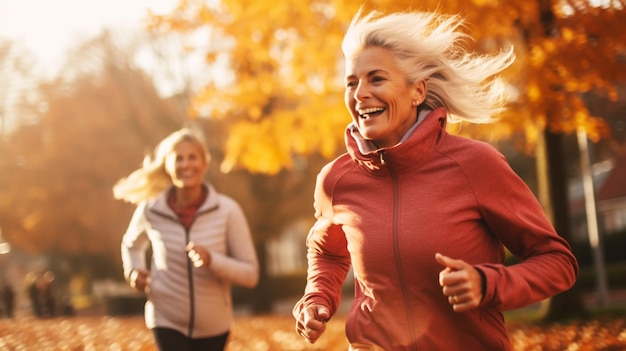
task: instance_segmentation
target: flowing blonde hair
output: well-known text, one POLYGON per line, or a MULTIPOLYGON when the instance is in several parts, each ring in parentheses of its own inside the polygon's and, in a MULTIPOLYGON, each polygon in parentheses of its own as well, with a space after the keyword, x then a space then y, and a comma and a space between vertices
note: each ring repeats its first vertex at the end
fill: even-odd
POLYGON ((463 41, 469 39, 468 35, 460 31, 463 26, 463 21, 459 16, 420 12, 402 12, 385 15, 375 10, 362 17, 362 8, 354 17, 343 39, 342 46, 344 57, 351 58, 365 48, 373 46, 385 48, 391 52, 400 68, 406 74, 409 85, 425 79, 427 94, 422 106, 432 110, 441 107, 446 107, 450 122, 468 121, 475 123, 484 123, 493 121, 493 117, 503 110, 506 99, 505 89, 506 85, 500 77, 495 76, 514 62, 515 56, 513 46, 494 55, 484 55, 467 52, 461 45, 463 41))
POLYGON ((165 168, 165 162, 166 158, 175 148, 180 142, 189 141, 197 145, 205 157, 207 164, 210 160, 210 155, 208 151, 202 134, 190 128, 184 128, 174 132, 162 140, 155 148, 153 155, 145 155, 142 167, 134 171, 128 176, 119 180, 113 187, 114 197, 134 204, 154 198, 164 190, 173 184, 170 177, 165 168))

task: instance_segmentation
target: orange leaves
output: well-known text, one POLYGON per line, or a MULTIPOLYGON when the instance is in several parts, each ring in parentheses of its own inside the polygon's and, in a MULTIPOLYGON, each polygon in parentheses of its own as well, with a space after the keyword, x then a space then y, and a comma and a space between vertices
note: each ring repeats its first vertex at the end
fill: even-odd
POLYGON ((623 67, 616 61, 619 50, 624 50, 616 43, 615 30, 622 32, 626 30, 626 9, 612 10, 593 8, 588 3, 580 2, 575 9, 570 7, 567 14, 556 11, 555 36, 535 36, 528 39, 527 79, 524 96, 530 109, 537 115, 545 115, 548 120, 546 126, 553 130, 568 133, 575 131, 577 127, 583 126, 594 141, 609 135, 606 123, 601 119, 590 115, 582 95, 592 92, 599 95, 606 94, 612 102, 619 98, 615 86, 626 82, 623 67))
MULTIPOLYGON (((363 3, 356 1, 262 1, 224 0, 218 3, 187 0, 182 2, 171 15, 158 18, 161 28, 172 31, 185 31, 189 28, 210 28, 209 48, 201 49, 207 51, 207 65, 217 65, 219 57, 227 57, 228 64, 225 68, 232 77, 232 84, 219 86, 212 81, 195 98, 195 111, 211 118, 219 118, 231 124, 224 171, 241 167, 260 172, 271 172, 290 167, 292 155, 317 151, 331 156, 343 151, 343 128, 348 121, 345 116, 335 99, 341 97, 343 68, 340 44, 348 22, 363 3), (244 141, 256 143, 254 147, 244 147, 244 141), (268 133, 264 136, 252 136, 256 133, 268 133), (270 155, 261 155, 260 151, 268 151, 270 155)), ((501 138, 527 129, 524 125, 547 126, 568 132, 581 123, 598 130, 589 133, 601 136, 602 124, 590 120, 584 104, 580 104, 580 94, 596 91, 606 94, 613 101, 618 98, 614 83, 626 80, 626 74, 616 61, 616 53, 625 47, 621 33, 626 31, 626 9, 593 7, 587 2, 577 2, 575 8, 561 2, 556 6, 555 35, 547 37, 541 21, 538 1, 449 0, 441 1, 422 1, 417 8, 413 1, 373 0, 365 5, 366 10, 377 9, 384 12, 414 10, 462 13, 479 50, 492 51, 513 44, 519 53, 516 66, 506 72, 521 93, 513 114, 531 119, 526 123, 512 119, 503 119, 504 126, 494 129, 493 135, 502 132, 501 138)))
MULTIPOLYGON (((295 156, 319 153, 330 159, 343 150, 343 131, 349 120, 342 101, 342 88, 343 62, 340 45, 346 26, 361 4, 357 2, 334 1, 328 2, 298 1, 249 2, 238 0, 223 0, 218 5, 201 7, 196 1, 183 1, 171 15, 159 18, 161 29, 173 31, 186 29, 178 22, 186 20, 194 28, 211 28, 210 46, 220 48, 220 54, 229 58, 227 68, 233 76, 233 83, 225 86, 210 82, 194 97, 194 106, 191 111, 210 118, 220 118, 230 124, 222 170, 227 172, 240 167, 255 172, 274 174, 283 169, 290 169, 295 156)), ((388 10, 406 10, 405 4, 387 0, 380 0, 370 5, 388 10)), ((215 65, 217 56, 208 54, 207 65, 215 65)))
POLYGON ((339 139, 331 136, 343 129, 349 122, 343 104, 335 103, 333 106, 332 101, 325 104, 312 102, 292 109, 279 108, 280 102, 275 102, 275 109, 271 114, 257 120, 242 119, 232 125, 230 129, 230 134, 226 144, 225 158, 220 167, 221 171, 227 173, 239 166, 244 168, 253 173, 277 174, 281 169, 292 169, 294 155, 308 155, 318 152, 327 158, 332 158, 339 146, 339 139))
POLYGON ((526 94, 527 98, 530 102, 537 103, 541 98, 542 93, 541 92, 541 88, 537 81, 532 81, 527 84, 526 94))
POLYGON ((88 317, 90 318, 66 319, 47 319, 19 318, 15 320, 3 320, 0 324, 0 348, 8 350, 93 350, 104 349, 111 350, 146 351, 155 349, 151 334, 144 327, 141 319, 108 318, 88 317))
POLYGON ((535 350, 550 351, 573 350, 583 350, 587 351, 602 350, 620 350, 626 348, 626 334, 624 331, 625 325, 623 320, 618 319, 611 321, 604 321, 574 322, 543 327, 535 326, 525 326, 518 328, 511 328, 511 340, 514 350, 518 351, 535 350))
POLYGON ((267 119, 257 123, 239 122, 232 126, 230 131, 231 135, 226 144, 226 155, 224 160, 220 166, 220 170, 225 173, 230 172, 237 165, 241 165, 253 173, 260 173, 275 174, 284 166, 290 166, 291 161, 288 153, 280 147, 277 136, 278 131, 273 128, 274 125, 267 119))
MULTIPOLYGON (((63 350, 102 350, 137 351, 154 350, 154 342, 151 332, 145 328, 142 317, 94 317, 81 317, 47 319, 19 318, 15 320, 0 319, 0 348, 11 350, 42 350, 46 349, 63 350)), ((598 350, 622 350, 626 348, 626 324, 622 318, 609 320, 581 322, 574 322, 542 326, 518 323, 507 325, 513 351, 529 351, 533 350, 552 351, 575 350, 593 351, 598 350)), ((325 332, 315 345, 305 343, 293 330, 293 317, 286 315, 266 315, 264 316, 237 316, 226 349, 234 351, 264 350, 271 351, 294 350, 313 350, 340 351, 348 349, 344 330, 345 316, 335 316, 327 325, 325 332)))
MULTIPOLYGON (((230 171, 236 168, 244 168, 254 172, 274 174, 284 168, 291 169, 294 155, 314 153, 319 146, 322 153, 330 157, 336 153, 336 149, 329 151, 329 145, 336 147, 341 139, 346 120, 342 126, 331 131, 321 126, 329 124, 325 121, 326 115, 313 115, 312 101, 327 100, 327 94, 342 96, 336 89, 328 86, 337 85, 342 67, 339 45, 343 29, 331 7, 320 3, 276 1, 272 2, 250 2, 232 0, 220 2, 219 7, 205 8, 211 15, 200 15, 197 4, 188 3, 186 8, 180 6, 171 18, 180 18, 181 14, 191 14, 186 20, 199 26, 211 28, 211 44, 222 47, 222 54, 228 57, 227 68, 233 76, 233 84, 221 86, 211 82, 194 98, 194 110, 208 117, 222 119, 230 124, 222 171, 230 171), (317 133, 316 129, 324 129, 325 134, 317 133), (232 45, 219 44, 220 40, 232 45)), ((214 64, 215 60, 207 60, 208 65, 214 64)), ((324 106, 327 112, 334 106, 324 106)))

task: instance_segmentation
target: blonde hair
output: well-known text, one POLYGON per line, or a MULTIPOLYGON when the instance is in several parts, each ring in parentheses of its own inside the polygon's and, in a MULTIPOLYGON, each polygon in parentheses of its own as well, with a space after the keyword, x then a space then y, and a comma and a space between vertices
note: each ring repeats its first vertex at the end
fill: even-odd
POLYGON ((156 146, 152 156, 150 155, 145 156, 142 167, 134 171, 128 176, 119 180, 113 187, 114 197, 134 204, 154 198, 167 188, 172 185, 171 177, 167 172, 165 166, 166 157, 171 153, 178 144, 184 141, 189 141, 197 145, 204 155, 207 163, 210 161, 210 155, 207 149, 203 136, 198 132, 189 128, 183 128, 171 134, 165 138, 156 146))
POLYGON ((461 45, 463 41, 469 39, 468 35, 460 31, 464 22, 458 15, 446 15, 437 13, 409 12, 394 13, 386 16, 377 11, 373 11, 363 17, 360 9, 354 17, 343 39, 342 46, 344 57, 351 58, 365 48, 373 46, 385 48, 391 52, 400 68, 407 75, 408 85, 425 79, 427 94, 422 106, 432 110, 441 107, 446 107, 450 122, 468 121, 476 123, 484 123, 493 121, 493 117, 504 109, 506 98, 505 90, 506 85, 501 78, 494 76, 512 64, 515 58, 513 47, 494 55, 483 55, 475 53, 468 53, 461 45))

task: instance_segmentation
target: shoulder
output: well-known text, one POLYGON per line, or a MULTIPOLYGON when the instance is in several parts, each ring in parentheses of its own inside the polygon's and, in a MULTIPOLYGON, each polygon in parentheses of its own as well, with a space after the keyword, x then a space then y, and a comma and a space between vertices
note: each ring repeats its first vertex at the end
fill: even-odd
POLYGON ((233 198, 227 195, 220 193, 217 194, 220 207, 224 207, 228 209, 238 209, 241 207, 237 201, 233 198))
POLYGON ((234 198, 219 191, 210 184, 206 184, 209 189, 209 195, 205 203, 208 208, 218 208, 220 211, 232 213, 243 213, 243 210, 239 203, 234 198))
POLYGON ((207 203, 216 205, 220 207, 231 208, 240 208, 239 203, 235 199, 228 195, 218 190, 211 184, 206 184, 209 191, 209 194, 206 201, 207 203))
POLYGON ((142 201, 137 204, 134 210, 133 216, 136 217, 145 217, 149 212, 149 208, 153 205, 154 201, 155 200, 144 200, 146 201, 142 201))
POLYGON ((148 208, 151 203, 154 203, 154 200, 145 200, 138 203, 135 208, 135 212, 140 212, 144 211, 148 208))
POLYGON ((325 208, 331 201, 338 182, 355 167, 355 163, 347 153, 340 156, 334 160, 326 164, 320 171, 317 176, 314 194, 314 208, 325 208))
POLYGON ((462 174, 465 179, 475 192, 481 192, 484 194, 493 194, 500 191, 506 191, 512 187, 518 188, 523 182, 511 167, 504 155, 493 146, 488 143, 457 136, 448 136, 445 147, 440 148, 441 157, 446 159, 455 168, 462 174))
POLYGON ((448 134, 439 148, 439 152, 464 168, 479 168, 487 166, 491 166, 496 167, 506 165, 507 161, 502 153, 489 143, 455 135, 448 134))
POLYGON ((348 173, 355 169, 357 165, 354 161, 349 154, 345 153, 325 165, 319 172, 317 182, 318 182, 318 186, 322 184, 335 184, 348 173))

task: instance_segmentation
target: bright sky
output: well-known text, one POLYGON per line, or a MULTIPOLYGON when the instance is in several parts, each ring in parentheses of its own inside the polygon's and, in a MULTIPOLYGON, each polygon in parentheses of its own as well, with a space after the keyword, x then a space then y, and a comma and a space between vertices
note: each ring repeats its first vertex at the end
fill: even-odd
POLYGON ((143 21, 146 17, 148 8, 157 13, 163 13, 171 10, 177 5, 177 0, 0 0, 0 37, 20 41, 43 61, 58 60, 62 54, 73 42, 91 37, 100 33, 103 28, 141 28, 143 21))

